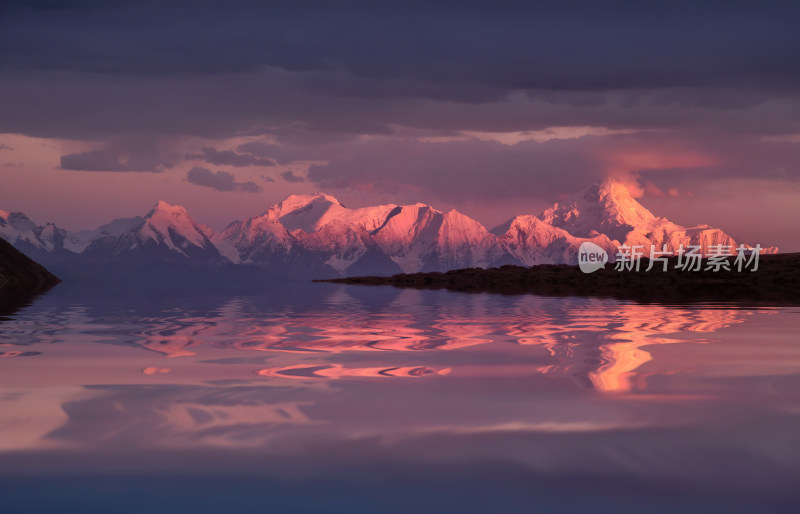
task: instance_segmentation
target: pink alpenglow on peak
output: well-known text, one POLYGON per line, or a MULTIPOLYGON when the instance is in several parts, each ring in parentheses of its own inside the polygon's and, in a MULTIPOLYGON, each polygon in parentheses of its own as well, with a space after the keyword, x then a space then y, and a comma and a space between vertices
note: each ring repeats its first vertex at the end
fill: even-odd
MULTIPOLYGON (((555 205, 540 214, 539 218, 547 224, 560 228, 579 238, 592 238, 601 234, 607 236, 613 243, 615 247, 624 244, 631 246, 640 245, 648 249, 653 245, 660 251, 665 244, 668 251, 676 251, 682 246, 700 246, 703 254, 707 254, 711 247, 721 245, 734 249, 739 245, 733 238, 721 230, 702 225, 688 228, 674 223, 662 217, 657 217, 637 201, 622 182, 612 178, 600 182, 589 187, 581 193, 555 205)), ((764 248, 763 253, 777 253, 777 247, 764 248)))
POLYGON ((518 263, 525 265, 571 263, 576 263, 579 248, 584 241, 588 241, 598 245, 610 255, 614 255, 617 247, 606 235, 600 234, 586 238, 575 237, 563 229, 555 227, 544 222, 532 215, 520 215, 495 228, 492 232, 498 237, 498 241, 518 263))
MULTIPOLYGON (((738 247, 737 242, 722 230, 703 225, 687 228, 656 216, 637 201, 622 182, 611 178, 589 186, 586 190, 548 208, 537 217, 530 214, 516 216, 490 231, 477 221, 455 210, 443 212, 421 203, 406 205, 389 204, 351 209, 326 193, 292 195, 250 219, 232 222, 219 234, 194 221, 185 208, 160 201, 143 217, 118 219, 93 231, 69 233, 51 224, 38 227, 23 214, 0 211, 0 234, 14 244, 31 250, 139 263, 150 260, 185 262, 207 266, 249 266, 278 276, 319 277, 374 274, 380 275, 503 265, 576 264, 579 245, 588 241, 602 248, 613 258, 621 244, 677 250, 682 246, 699 245, 705 254, 713 246, 738 247)), ((778 250, 772 246, 761 251, 772 254, 778 250)))
POLYGON ((301 229, 306 232, 312 232, 320 228, 343 212, 347 210, 335 197, 322 193, 316 193, 311 195, 292 195, 269 209, 266 214, 271 219, 279 221, 289 230, 301 229))
POLYGON ((192 218, 184 207, 171 205, 160 200, 144 217, 141 222, 117 235, 101 235, 89 244, 82 253, 95 258, 136 262, 155 260, 170 262, 190 262, 207 265, 222 264, 225 260, 211 240, 215 232, 204 225, 199 224, 192 218))
POLYGON ((163 242, 177 251, 182 252, 180 248, 174 245, 175 236, 179 237, 195 246, 201 247, 205 245, 214 234, 213 230, 195 222, 184 207, 171 205, 163 201, 159 201, 153 209, 145 216, 143 225, 139 231, 144 235, 163 242))

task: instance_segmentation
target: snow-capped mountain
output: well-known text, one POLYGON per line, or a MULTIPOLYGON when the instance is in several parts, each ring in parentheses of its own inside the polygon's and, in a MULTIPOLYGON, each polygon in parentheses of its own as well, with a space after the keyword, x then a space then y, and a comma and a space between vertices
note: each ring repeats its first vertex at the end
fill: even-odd
POLYGON ((623 242, 633 230, 647 228, 659 219, 637 201, 622 182, 613 178, 591 185, 580 193, 565 201, 556 203, 538 216, 545 223, 565 230, 576 237, 592 237, 598 234, 604 234, 613 240, 623 242))
POLYGON ((495 237, 491 234, 477 221, 453 210, 446 213, 436 210, 426 204, 396 206, 387 214, 386 219, 371 233, 383 251, 406 273, 421 271, 445 271, 451 269, 474 267, 486 267, 510 263, 512 260, 502 247, 498 245, 495 237))
POLYGON ((400 206, 393 204, 349 210, 331 195, 319 193, 312 195, 292 195, 255 218, 232 224, 214 241, 232 261, 267 266, 276 261, 296 260, 298 253, 307 261, 316 260, 318 264, 339 274, 366 273, 437 271, 466 267, 499 265, 515 261, 496 240, 479 222, 455 211, 444 213, 424 204, 400 206))
MULTIPOLYGON (((689 228, 676 224, 662 217, 657 217, 637 201, 623 183, 616 179, 611 178, 590 186, 581 193, 554 205, 540 214, 539 218, 546 224, 562 229, 579 238, 592 238, 602 234, 607 235, 617 248, 617 243, 629 245, 642 245, 647 249, 653 244, 659 251, 665 244, 668 251, 677 251, 682 244, 685 248, 692 245, 700 246, 703 253, 707 254, 711 246, 722 245, 737 248, 737 242, 730 236, 721 230, 702 225, 689 228)), ((778 248, 767 248, 765 253, 775 253, 778 248)))
POLYGON ((64 241, 67 235, 67 231, 59 228, 51 222, 44 225, 37 225, 22 212, 9 212, 0 210, 0 236, 22 251, 27 252, 54 252, 64 248, 64 241))
POLYGON ((295 233, 304 249, 312 256, 340 275, 353 274, 391 274, 403 272, 401 268, 385 253, 373 236, 365 227, 342 220, 334 219, 324 225, 316 231, 309 233, 295 233))
POLYGON ((134 228, 145 220, 143 217, 138 216, 129 218, 119 218, 114 220, 107 224, 101 226, 94 230, 83 230, 75 232, 68 232, 63 246, 68 250, 77 253, 81 252, 95 240, 108 236, 118 236, 134 228))
POLYGON ((81 253, 94 258, 122 258, 129 261, 158 260, 173 262, 189 262, 206 265, 220 265, 226 261, 211 240, 214 235, 214 231, 203 225, 197 224, 183 207, 170 205, 160 200, 153 209, 137 224, 130 220, 123 222, 118 220, 114 228, 123 230, 125 225, 133 227, 118 234, 109 233, 96 238, 81 253))
MULTIPOLYGON (((700 245, 705 252, 713 245, 738 246, 734 239, 721 230, 702 225, 687 228, 656 216, 639 203, 620 181, 610 179, 598 183, 537 215, 518 215, 490 232, 476 220, 455 211, 441 212, 426 204, 400 205, 392 204, 350 209, 328 194, 292 195, 258 215, 242 221, 233 221, 221 234, 195 222, 184 208, 159 202, 146 216, 117 219, 92 231, 68 232, 50 223, 39 227, 23 214, 0 211, 0 235, 24 251, 76 256, 78 260, 138 263, 153 261, 184 263, 205 267, 230 266, 251 266, 279 276, 327 276, 407 273, 514 264, 577 263, 577 250, 584 241, 590 241, 605 249, 613 260, 620 244, 666 247, 674 252, 681 245, 700 245)), ((766 253, 778 251, 775 247, 766 249, 766 253)))
POLYGON ((258 265, 274 262, 286 262, 290 259, 293 248, 297 245, 297 241, 281 223, 265 213, 244 221, 234 221, 222 232, 213 237, 213 242, 219 250, 231 263, 238 264, 258 265))
POLYGON ((505 223, 493 229, 492 233, 496 235, 498 241, 514 259, 517 263, 528 266, 542 264, 576 263, 579 246, 585 241, 593 242, 602 248, 612 257, 617 251, 617 245, 604 234, 583 238, 576 237, 564 230, 545 223, 533 215, 522 215, 513 218, 505 223))

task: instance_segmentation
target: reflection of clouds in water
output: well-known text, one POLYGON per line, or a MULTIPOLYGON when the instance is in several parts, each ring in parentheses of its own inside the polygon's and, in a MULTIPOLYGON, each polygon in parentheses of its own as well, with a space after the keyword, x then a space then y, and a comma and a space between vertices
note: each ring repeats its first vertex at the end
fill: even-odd
POLYGON ((168 373, 173 371, 169 368, 147 367, 141 370, 143 374, 153 376, 153 375, 162 374, 168 373))
POLYGON ((99 447, 119 448, 140 447, 243 447, 264 445, 284 428, 318 424, 322 421, 313 421, 302 409, 311 402, 290 399, 278 389, 251 387, 205 387, 174 385, 162 386, 94 387, 86 389, 82 399, 64 402, 62 411, 66 414, 59 427, 52 427, 50 432, 43 437, 45 441, 78 444, 84 443, 99 447))
POLYGON ((53 387, 22 388, 4 387, 0 392, 0 442, 0 451, 17 450, 28 448, 44 448, 63 445, 63 441, 46 439, 47 434, 70 422, 69 417, 62 407, 65 403, 92 396, 84 388, 76 386, 53 387))
POLYGON ((33 310, 0 326, 3 353, 41 351, 39 358, 0 360, 0 450, 32 450, 31 466, 54 449, 69 450, 66 467, 85 453, 100 453, 116 471, 129 463, 121 453, 146 459, 150 469, 169 464, 194 474, 198 455, 208 450, 210 467, 232 476, 252 476, 241 467, 243 455, 256 463, 253 468, 287 476, 291 464, 303 459, 309 469, 324 466, 334 475, 343 474, 337 460, 375 459, 377 475, 397 461, 407 462, 418 473, 434 462, 472 464, 483 471, 487 462, 520 464, 527 469, 585 484, 615 475, 630 488, 637 488, 629 477, 651 477, 704 489, 716 480, 727 489, 784 487, 796 474, 800 457, 797 441, 800 356, 794 337, 797 313, 778 310, 710 309, 637 304, 586 298, 507 297, 430 292, 395 292, 373 304, 381 289, 368 290, 361 299, 349 297, 342 288, 335 295, 304 308, 267 298, 227 298, 194 306, 192 301, 173 301, 168 305, 98 305, 33 310), (778 314, 767 337, 752 346, 765 324, 761 314, 778 314))

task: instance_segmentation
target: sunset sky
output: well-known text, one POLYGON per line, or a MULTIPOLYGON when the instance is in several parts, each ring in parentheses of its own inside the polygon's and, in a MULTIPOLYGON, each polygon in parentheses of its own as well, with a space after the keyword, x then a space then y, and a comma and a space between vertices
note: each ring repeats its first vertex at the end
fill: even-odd
POLYGON ((281 6, 245 0, 174 2, 77 0, 10 1, 0 6, 0 209, 24 211, 38 223, 52 221, 66 229, 93 228, 114 218, 144 214, 159 200, 184 205, 197 220, 219 230, 232 220, 252 216, 291 193, 325 191, 352 207, 385 203, 426 202, 441 210, 455 208, 491 227, 516 214, 537 213, 558 198, 609 175, 623 179, 654 213, 686 225, 707 224, 721 228, 738 240, 800 252, 800 8, 783 1, 774 5, 730 2, 527 2, 474 4, 293 2, 281 6))

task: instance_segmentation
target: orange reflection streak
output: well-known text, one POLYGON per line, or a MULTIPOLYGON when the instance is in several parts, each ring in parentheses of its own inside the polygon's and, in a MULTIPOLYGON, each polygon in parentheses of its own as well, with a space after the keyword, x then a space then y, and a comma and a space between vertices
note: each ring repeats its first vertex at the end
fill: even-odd
MULTIPOLYGON (((631 304, 615 313, 615 322, 622 324, 606 335, 607 339, 618 341, 602 345, 601 350, 604 362, 595 372, 589 374, 589 378, 597 389, 604 392, 624 392, 632 390, 639 378, 643 378, 642 373, 638 378, 636 371, 644 364, 652 360, 652 355, 641 348, 646 345, 659 345, 686 342, 681 339, 662 337, 666 334, 675 334, 683 332, 710 333, 735 324, 744 322, 751 313, 747 311, 707 309, 691 311, 680 309, 670 309, 659 306, 631 304)), ((693 339, 692 343, 708 343, 709 340, 693 339)))
POLYGON ((473 320, 456 319, 452 320, 442 321, 432 324, 432 329, 441 332, 441 336, 445 343, 441 346, 436 348, 447 349, 460 348, 488 343, 492 341, 492 337, 486 337, 498 328, 491 326, 489 319, 477 321, 473 320))
POLYGON ((451 349, 488 342, 488 339, 466 339, 465 334, 473 335, 472 331, 461 326, 442 327, 443 337, 432 337, 432 330, 411 326, 416 323, 411 315, 375 314, 368 317, 357 313, 330 315, 313 313, 299 317, 291 318, 287 317, 276 320, 279 325, 248 329, 246 340, 228 344, 233 347, 243 349, 297 353, 315 352, 336 353, 351 351, 417 351, 435 349, 451 349))
MULTIPOLYGON (((542 374, 573 374, 576 370, 574 352, 578 349, 585 349, 587 341, 594 337, 607 342, 599 345, 601 364, 587 375, 595 389, 604 392, 622 392, 631 391, 644 375, 635 371, 653 358, 642 346, 687 342, 677 336, 672 338, 663 336, 683 332, 710 333, 746 320, 752 312, 735 309, 687 309, 655 305, 590 303, 584 308, 571 310, 563 323, 556 323, 541 313, 533 313, 530 320, 514 322, 505 331, 520 344, 541 346, 552 356, 559 359, 559 363, 539 368, 542 374)), ((705 343, 710 341, 693 339, 692 343, 705 343)))
MULTIPOLYGON (((653 355, 644 347, 687 341, 680 333, 711 333, 746 320, 754 311, 735 309, 692 308, 634 304, 598 299, 553 299, 537 297, 523 298, 499 307, 489 299, 474 298, 466 308, 441 306, 415 317, 414 305, 400 304, 379 312, 371 312, 364 309, 325 309, 312 312, 268 312, 262 317, 246 312, 247 304, 235 299, 211 314, 192 317, 178 312, 167 317, 147 318, 139 321, 145 327, 129 341, 168 357, 195 356, 201 346, 245 351, 278 352, 289 354, 368 352, 450 351, 497 342, 510 342, 543 349, 551 362, 522 366, 511 363, 470 365, 469 373, 482 376, 541 374, 581 377, 600 392, 625 392, 644 388, 644 378, 655 371, 642 371, 642 366, 653 360, 653 355)), ((444 375, 453 368, 434 369, 410 366, 382 366, 349 368, 328 364, 313 366, 283 362, 284 366, 260 370, 259 375, 286 378, 337 378, 352 377, 444 375)), ((164 368, 143 368, 142 373, 150 375, 162 374, 164 368)), ((21 351, 0 352, 0 358, 24 355, 21 351)), ((709 342, 692 338, 695 343, 709 342)))

